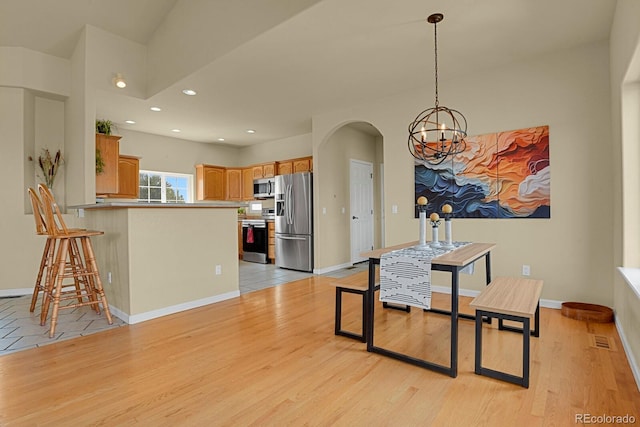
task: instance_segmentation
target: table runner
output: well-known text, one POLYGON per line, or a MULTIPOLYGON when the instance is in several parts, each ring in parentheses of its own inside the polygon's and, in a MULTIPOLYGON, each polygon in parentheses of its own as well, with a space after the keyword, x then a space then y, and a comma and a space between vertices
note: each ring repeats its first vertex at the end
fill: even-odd
POLYGON ((425 247, 411 247, 392 251, 382 255, 380 259, 380 301, 385 302, 413 306, 425 309, 431 309, 431 260, 439 256, 470 243, 471 242, 453 242, 454 248, 452 249, 425 247))

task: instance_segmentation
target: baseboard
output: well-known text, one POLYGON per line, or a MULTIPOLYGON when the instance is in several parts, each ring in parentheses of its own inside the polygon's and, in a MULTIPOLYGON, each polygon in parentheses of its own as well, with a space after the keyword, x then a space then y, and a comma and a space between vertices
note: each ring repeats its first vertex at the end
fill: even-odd
POLYGON ((634 377, 639 391, 640 389, 640 369, 629 344, 623 329, 619 323, 616 317, 614 321, 626 355, 634 377))
POLYGON ((129 315, 114 307, 110 306, 112 313, 122 320, 129 324, 135 324, 176 313, 215 303, 234 298, 239 297, 240 293, 239 290, 197 300, 171 306, 134 315, 129 315))
POLYGON ((0 290, 0 297, 13 297, 18 296, 31 295, 34 290, 33 286, 32 288, 24 288, 10 289, 0 290))
POLYGON ((346 263, 338 265, 328 267, 320 269, 314 269, 313 273, 317 275, 320 275, 344 268, 350 267, 354 264, 350 263, 346 263))

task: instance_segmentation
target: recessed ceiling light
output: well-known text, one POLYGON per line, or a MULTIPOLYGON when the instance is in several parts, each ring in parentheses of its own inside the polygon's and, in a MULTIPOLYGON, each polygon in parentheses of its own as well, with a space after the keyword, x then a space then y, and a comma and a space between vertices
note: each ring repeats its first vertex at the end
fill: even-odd
POLYGON ((257 133, 256 132, 256 131, 252 129, 248 129, 247 128, 246 133, 253 134, 257 133))
POLYGON ((134 124, 137 123, 133 120, 126 120, 125 123, 130 124, 134 124))
POLYGON ((170 131, 177 133, 181 132, 181 130, 179 129, 173 129, 170 131))
POLYGON ((152 106, 154 107, 150 107, 150 110, 156 112, 158 112, 162 110, 160 107, 152 106))
POLYGON ((193 96, 197 94, 197 92, 191 89, 185 89, 182 91, 185 95, 192 96, 193 96))
POLYGON ((225 138, 218 138, 217 140, 221 142, 224 142, 225 140, 225 138))

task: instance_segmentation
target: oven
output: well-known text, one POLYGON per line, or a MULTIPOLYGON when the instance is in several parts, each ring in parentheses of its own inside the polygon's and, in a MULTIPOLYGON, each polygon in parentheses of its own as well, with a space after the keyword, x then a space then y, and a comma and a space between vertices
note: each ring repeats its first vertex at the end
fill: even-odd
POLYGON ((247 219, 242 221, 242 236, 243 258, 244 261, 260 263, 264 264, 268 263, 268 231, 265 219, 247 219))

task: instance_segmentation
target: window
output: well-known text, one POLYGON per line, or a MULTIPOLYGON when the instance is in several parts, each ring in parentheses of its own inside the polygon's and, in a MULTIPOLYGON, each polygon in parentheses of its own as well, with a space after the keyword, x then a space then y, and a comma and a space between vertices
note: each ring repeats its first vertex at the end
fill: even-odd
POLYGON ((188 174, 183 174, 152 171, 140 171, 139 178, 139 184, 140 192, 139 201, 143 202, 160 203, 188 203, 192 202, 193 186, 193 176, 188 174))

